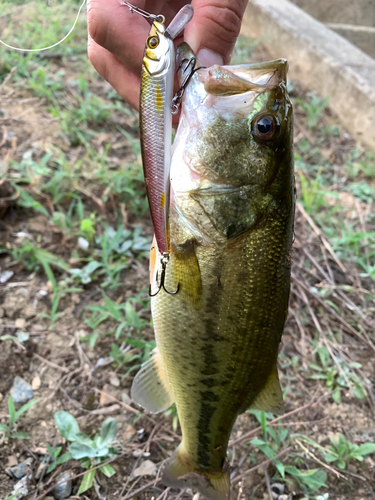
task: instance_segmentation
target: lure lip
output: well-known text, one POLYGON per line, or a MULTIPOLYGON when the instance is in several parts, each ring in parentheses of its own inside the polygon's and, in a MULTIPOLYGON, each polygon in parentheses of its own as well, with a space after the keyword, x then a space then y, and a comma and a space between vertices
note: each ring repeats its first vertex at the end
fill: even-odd
POLYGON ((182 7, 175 16, 170 23, 167 28, 165 32, 165 36, 173 40, 180 34, 191 20, 194 14, 194 8, 189 4, 182 7))

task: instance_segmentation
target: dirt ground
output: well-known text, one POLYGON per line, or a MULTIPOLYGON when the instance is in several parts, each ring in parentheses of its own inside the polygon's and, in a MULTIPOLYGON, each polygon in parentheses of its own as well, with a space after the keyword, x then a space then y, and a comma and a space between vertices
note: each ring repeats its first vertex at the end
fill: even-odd
MULTIPOLYGON (((17 430, 31 435, 27 440, 0 438, 0 499, 10 496, 18 480, 9 474, 8 467, 32 457, 27 487, 29 492, 25 498, 39 499, 51 497, 59 474, 70 469, 75 477, 83 472, 78 461, 72 460, 39 479, 35 477, 39 464, 48 457, 46 445, 68 447, 54 423, 54 414, 61 409, 76 417, 83 432, 92 436, 107 417, 115 417, 119 428, 115 443, 120 456, 112 463, 116 473, 110 480, 99 474, 102 490, 100 495, 92 489, 78 497, 79 478, 74 478, 71 498, 142 499, 199 499, 191 490, 182 491, 166 490, 158 478, 163 462, 179 444, 179 429, 173 430, 172 415, 149 416, 130 400, 129 391, 134 373, 124 377, 126 370, 108 357, 113 337, 101 335, 93 350, 81 339, 92 334, 86 322, 85 306, 104 303, 99 282, 84 285, 83 292, 64 295, 59 307, 61 315, 53 327, 39 313, 48 313, 51 307, 51 286, 43 272, 29 271, 8 252, 0 255, 0 273, 6 270, 14 273, 8 281, 0 284, 0 336, 16 336, 20 332, 28 332, 29 340, 21 344, 8 339, 0 341, 0 422, 6 424, 8 417, 8 397, 15 377, 20 376, 32 385, 38 402, 20 418, 17 430), (148 459, 156 465, 156 473, 134 476, 134 471, 148 459)), ((299 204, 297 210, 291 305, 281 348, 279 367, 282 386, 288 389, 285 395, 285 418, 273 424, 277 430, 282 423, 289 433, 287 445, 280 445, 278 452, 285 462, 300 466, 302 470, 319 469, 327 473, 327 488, 319 489, 319 494, 329 493, 325 498, 341 500, 375 498, 375 465, 370 455, 361 462, 352 460, 344 471, 324 461, 318 449, 296 435, 307 436, 323 447, 340 432, 357 444, 375 441, 374 404, 371 389, 375 380, 375 354, 372 341, 365 332, 373 334, 375 307, 370 308, 372 316, 361 317, 362 299, 358 289, 373 293, 373 281, 360 277, 355 264, 337 262, 331 255, 325 238, 299 204), (325 382, 307 377, 312 354, 311 340, 317 327, 302 322, 300 313, 311 309, 326 332, 335 325, 341 333, 340 349, 351 361, 360 360, 363 377, 368 381, 369 391, 364 399, 357 399, 345 385, 341 389, 341 403, 337 404, 325 382), (327 275, 333 277, 335 289, 329 307, 311 290, 329 282, 327 275), (351 287, 357 290, 342 297, 342 291, 351 287), (305 258, 312 264, 309 269, 305 264, 305 258)), ((49 143, 67 149, 59 133, 59 122, 48 113, 43 100, 13 86, 10 82, 1 89, 0 144, 2 158, 20 159, 27 150, 34 149, 36 159, 49 151, 49 143)), ((246 413, 239 416, 234 428, 228 453, 232 471, 232 499, 269 499, 268 482, 274 483, 275 466, 249 441, 262 433, 253 415, 246 413)), ((51 252, 66 258, 76 243, 46 217, 34 210, 17 206, 16 192, 0 179, 1 198, 8 200, 0 206, 0 245, 14 247, 29 237, 51 252)), ((148 286, 148 259, 141 259, 122 272, 119 288, 110 293, 111 299, 120 302, 139 293, 148 286)), ((343 133, 324 144, 325 153, 338 168, 345 153, 356 146, 347 134, 343 133)), ((316 498, 317 494, 303 492, 301 484, 290 476, 283 494, 273 498, 288 499, 316 498)), ((109 154, 123 160, 123 155, 132 155, 129 143, 111 150, 109 154)), ((296 142, 307 134, 314 141, 296 113, 296 142)), ((152 234, 147 215, 140 219, 130 214, 130 224, 136 219, 144 225, 146 233, 152 234)), ((114 329, 110 320, 100 325, 101 334, 114 329)), ((108 201, 103 207, 109 222, 114 211, 108 201)), ((152 339, 152 329, 148 325, 143 331, 144 339, 152 339)), ((105 138, 96 134, 95 141, 100 148, 105 138)), ((40 192, 40 201, 48 207, 48 202, 40 192)), ((134 131, 127 118, 123 125, 134 131)), ((102 196, 98 190, 91 203, 102 196)), ((334 120, 327 110, 327 121, 334 120)), ((80 154, 73 148, 70 155, 80 154)))

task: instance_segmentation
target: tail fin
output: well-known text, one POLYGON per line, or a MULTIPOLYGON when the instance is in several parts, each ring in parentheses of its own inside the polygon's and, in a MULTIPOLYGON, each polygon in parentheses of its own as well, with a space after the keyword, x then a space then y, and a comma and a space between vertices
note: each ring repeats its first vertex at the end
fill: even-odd
POLYGON ((206 473, 197 472, 194 463, 188 459, 182 459, 179 448, 178 448, 170 459, 165 468, 163 473, 162 482, 168 486, 180 488, 191 487, 196 489, 208 500, 229 500, 230 481, 229 470, 221 472, 206 473))

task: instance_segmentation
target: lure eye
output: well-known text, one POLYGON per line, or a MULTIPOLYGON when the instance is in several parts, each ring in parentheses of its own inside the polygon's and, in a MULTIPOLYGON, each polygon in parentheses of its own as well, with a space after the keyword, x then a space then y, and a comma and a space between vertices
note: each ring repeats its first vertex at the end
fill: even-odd
POLYGON ((273 115, 263 115, 256 118, 253 125, 253 134, 260 139, 267 141, 272 139, 276 136, 278 129, 278 125, 276 119, 273 115))
POLYGON ((159 45, 159 41, 158 37, 154 36, 150 36, 147 41, 147 44, 148 48, 153 49, 154 49, 159 45))

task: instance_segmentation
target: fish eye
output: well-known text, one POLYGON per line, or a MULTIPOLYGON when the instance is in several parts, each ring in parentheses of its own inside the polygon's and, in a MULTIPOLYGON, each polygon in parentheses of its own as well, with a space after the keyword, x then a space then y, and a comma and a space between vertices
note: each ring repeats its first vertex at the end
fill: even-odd
POLYGON ((155 49, 159 44, 159 38, 156 36, 150 36, 147 41, 147 46, 151 49, 155 49))
POLYGON ((260 139, 267 141, 272 139, 276 136, 278 129, 278 124, 275 117, 272 115, 261 115, 256 118, 254 122, 252 131, 254 135, 260 139))

